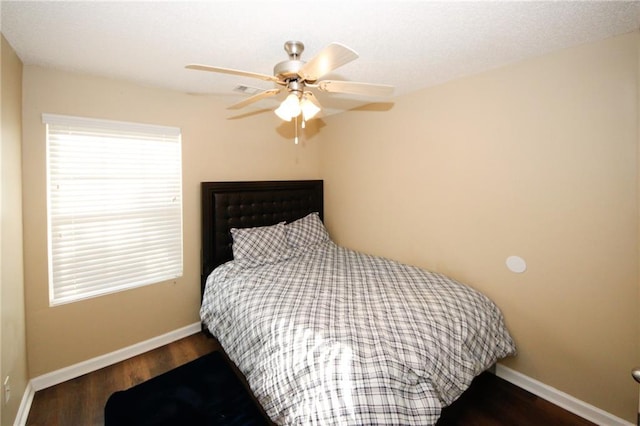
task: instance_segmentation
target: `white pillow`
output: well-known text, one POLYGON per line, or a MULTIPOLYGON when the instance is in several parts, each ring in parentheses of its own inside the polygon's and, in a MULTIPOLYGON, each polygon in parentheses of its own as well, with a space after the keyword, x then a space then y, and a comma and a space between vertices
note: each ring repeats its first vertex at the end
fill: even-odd
POLYGON ((275 225, 249 228, 232 228, 231 231, 233 242, 232 248, 234 259, 261 258, 271 258, 280 256, 288 250, 285 229, 285 221, 275 225))
POLYGON ((319 212, 314 212, 310 214, 286 225, 286 236, 288 245, 293 248, 310 246, 329 241, 329 235, 324 225, 319 216, 319 212))

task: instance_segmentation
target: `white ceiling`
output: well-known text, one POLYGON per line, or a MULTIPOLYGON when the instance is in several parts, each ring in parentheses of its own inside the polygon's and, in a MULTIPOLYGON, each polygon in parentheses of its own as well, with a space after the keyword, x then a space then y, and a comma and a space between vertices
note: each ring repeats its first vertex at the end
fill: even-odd
MULTIPOLYGON (((238 84, 269 90, 271 83, 255 79, 184 69, 187 63, 200 63, 272 75, 275 63, 288 59, 282 45, 288 40, 301 40, 306 47, 301 59, 308 59, 330 42, 339 42, 357 51, 360 58, 334 71, 329 78, 394 85, 399 95, 552 51, 633 31, 640 28, 640 1, 572 1, 528 2, 485 1, 465 2, 317 0, 263 1, 110 1, 1 1, 1 31, 24 63, 122 79, 186 92, 218 95, 231 104, 248 96, 232 91, 238 84)), ((364 98, 351 102, 343 95, 320 95, 320 101, 330 113, 363 104, 364 98)), ((267 99, 252 108, 272 107, 267 99)))

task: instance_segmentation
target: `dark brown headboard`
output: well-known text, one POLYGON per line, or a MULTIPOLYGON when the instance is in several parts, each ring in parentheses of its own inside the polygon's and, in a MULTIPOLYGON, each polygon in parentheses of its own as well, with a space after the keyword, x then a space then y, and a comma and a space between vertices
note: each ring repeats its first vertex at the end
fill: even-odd
POLYGON ((323 180, 304 180, 302 181, 257 181, 235 182, 201 182, 202 200, 202 250, 201 289, 203 293, 206 278, 214 268, 232 259, 232 247, 231 228, 242 228, 272 225, 284 221, 289 222, 303 217, 312 212, 319 212, 321 220, 323 216, 323 180))

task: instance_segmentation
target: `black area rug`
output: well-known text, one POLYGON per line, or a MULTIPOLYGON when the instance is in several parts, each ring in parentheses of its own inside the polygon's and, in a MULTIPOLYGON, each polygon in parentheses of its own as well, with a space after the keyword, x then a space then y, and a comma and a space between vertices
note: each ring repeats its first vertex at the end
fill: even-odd
POLYGON ((193 361, 124 391, 115 392, 109 398, 105 406, 105 426, 146 425, 226 425, 230 426, 249 425, 265 425, 269 424, 254 401, 233 371, 226 362, 223 355, 218 352, 212 352, 193 361))

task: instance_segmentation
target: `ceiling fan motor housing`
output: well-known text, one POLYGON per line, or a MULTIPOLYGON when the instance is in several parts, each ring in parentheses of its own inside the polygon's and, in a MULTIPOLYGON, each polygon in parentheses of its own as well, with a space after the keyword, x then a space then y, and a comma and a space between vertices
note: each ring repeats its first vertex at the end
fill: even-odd
POLYGON ((300 80, 299 71, 305 63, 299 59, 304 49, 304 43, 297 41, 287 41, 284 45, 284 49, 287 53, 289 57, 289 60, 281 62, 275 65, 274 70, 274 76, 283 81, 300 80))
POLYGON ((300 78, 298 74, 299 71, 305 63, 304 61, 296 60, 287 60, 279 63, 275 65, 274 70, 274 75, 280 80, 292 80, 300 78))

